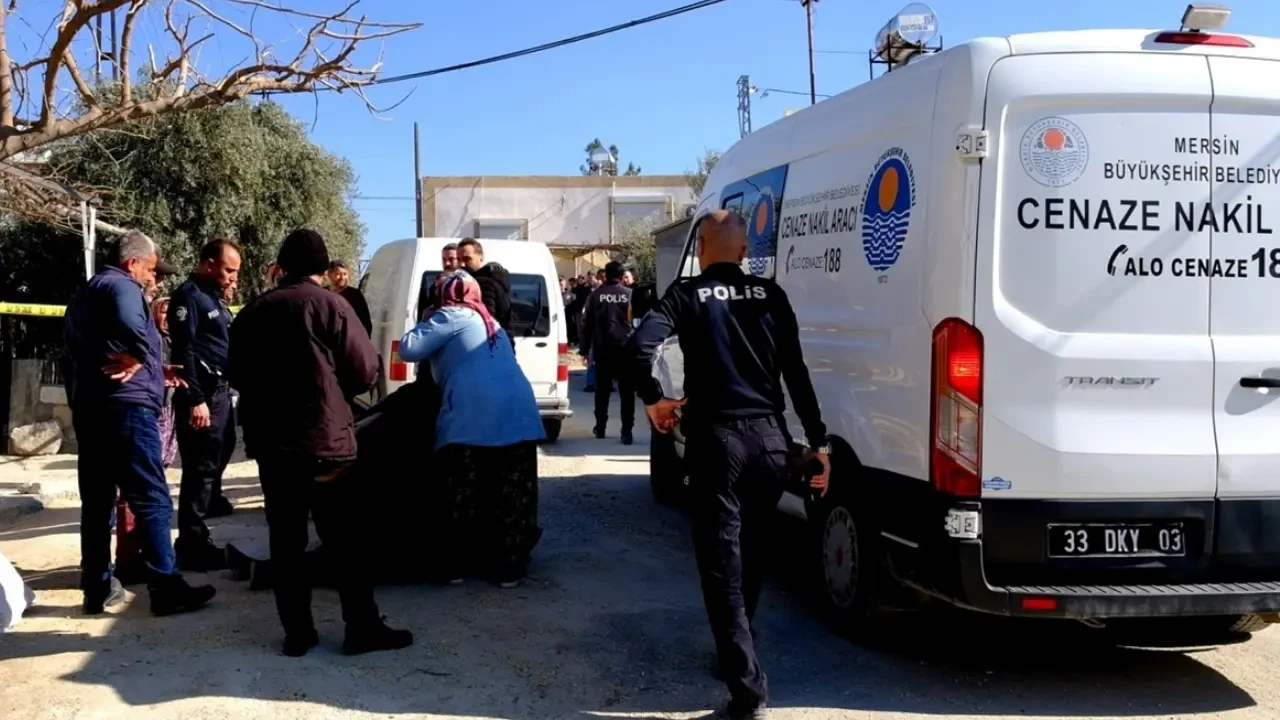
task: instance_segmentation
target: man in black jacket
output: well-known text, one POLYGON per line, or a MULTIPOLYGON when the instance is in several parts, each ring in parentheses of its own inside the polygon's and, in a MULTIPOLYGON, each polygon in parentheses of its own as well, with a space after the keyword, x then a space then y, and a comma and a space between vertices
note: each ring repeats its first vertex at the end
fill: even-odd
POLYGON ((595 437, 605 438, 610 398, 616 379, 620 397, 621 438, 624 445, 632 445, 635 408, 635 393, 625 367, 623 350, 632 334, 632 290, 621 283, 624 271, 620 262, 608 262, 604 270, 606 281, 589 296, 582 316, 581 353, 593 356, 596 365, 595 414, 596 420, 595 437))
POLYGON ((496 262, 485 263, 483 247, 475 238, 466 238, 458 243, 458 258, 463 268, 475 278, 481 289, 482 300, 496 322, 506 331, 514 347, 515 338, 512 333, 511 288, 510 276, 507 270, 496 262))

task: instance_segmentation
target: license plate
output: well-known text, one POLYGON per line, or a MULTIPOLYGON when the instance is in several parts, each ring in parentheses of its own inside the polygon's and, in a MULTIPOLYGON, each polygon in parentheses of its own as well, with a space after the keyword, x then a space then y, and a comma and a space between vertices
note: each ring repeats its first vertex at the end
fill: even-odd
POLYGON ((1186 545, 1183 525, 1180 521, 1159 523, 1120 523, 1048 524, 1048 556, 1054 558, 1107 557, 1180 557, 1186 555, 1186 545))

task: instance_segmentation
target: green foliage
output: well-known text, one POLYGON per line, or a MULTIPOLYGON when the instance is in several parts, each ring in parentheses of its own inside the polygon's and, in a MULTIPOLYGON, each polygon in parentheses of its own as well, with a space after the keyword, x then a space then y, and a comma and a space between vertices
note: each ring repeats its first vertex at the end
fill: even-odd
MULTIPOLYGON (((591 157, 592 152, 604 148, 603 144, 599 138, 595 138, 583 148, 587 159, 586 163, 579 168, 583 175, 593 175, 602 174, 608 176, 618 176, 619 152, 617 145, 610 145, 607 149, 613 158, 613 162, 607 163, 603 166, 592 162, 591 157)), ((642 168, 629 162, 622 176, 637 176, 641 174, 642 168)))
POLYGON ((697 161, 696 170, 685 173, 687 181, 694 193, 695 201, 700 199, 710 173, 720 159, 721 155, 718 151, 708 149, 697 161))
MULTIPOLYGON (((193 267, 201 244, 221 235, 239 242, 245 250, 239 298, 250 297, 264 289, 263 275, 287 232, 298 227, 314 227, 326 237, 332 257, 346 259, 354 268, 362 250, 364 229, 347 201, 355 189, 355 177, 348 163, 309 141, 303 126, 276 104, 240 102, 220 107, 140 120, 122 127, 71 139, 54 148, 52 164, 60 175, 77 185, 97 188, 103 195, 102 219, 117 225, 139 229, 157 241, 164 257, 185 272, 193 267)), ((0 225, 0 298, 65 303, 83 272, 79 238, 24 223, 0 225), (56 268, 61 282, 49 282, 49 272, 35 268, 56 268), (24 267, 11 266, 11 259, 29 263, 24 267)))
POLYGON ((617 230, 616 234, 618 249, 614 259, 635 271, 638 282, 654 282, 657 276, 656 257, 656 248, 653 232, 664 224, 656 219, 647 219, 640 221, 623 223, 617 230))

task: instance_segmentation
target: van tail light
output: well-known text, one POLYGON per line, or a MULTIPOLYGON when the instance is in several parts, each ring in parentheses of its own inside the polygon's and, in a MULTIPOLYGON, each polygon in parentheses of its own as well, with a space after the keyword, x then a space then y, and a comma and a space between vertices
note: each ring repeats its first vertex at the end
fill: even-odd
POLYGON ((1255 47, 1250 41, 1242 37, 1231 35, 1181 31, 1175 32, 1161 32, 1156 38, 1154 42, 1168 44, 1193 45, 1246 48, 1255 47))
POLYGON ((567 343, 560 343, 557 347, 558 351, 557 382, 567 382, 569 379, 569 347, 567 343))
POLYGON ((399 354, 400 340, 393 340, 391 343, 391 358, 389 366, 389 378, 391 381, 404 382, 408 380, 408 364, 402 361, 399 354))
POLYGON ((932 350, 932 409, 933 446, 931 456, 931 479, 938 492, 958 497, 971 498, 980 496, 981 446, 981 419, 983 376, 983 343, 981 334, 971 325, 954 317, 941 322, 934 330, 932 350))

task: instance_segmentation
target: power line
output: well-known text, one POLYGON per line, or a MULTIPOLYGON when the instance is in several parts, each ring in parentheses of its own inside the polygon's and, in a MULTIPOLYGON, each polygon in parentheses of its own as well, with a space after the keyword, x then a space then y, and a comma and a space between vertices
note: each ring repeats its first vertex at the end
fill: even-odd
MULTIPOLYGON (((515 51, 458 64, 405 74, 378 78, 366 84, 371 85, 388 84, 429 77, 472 68, 518 58, 562 47, 688 13, 722 3, 727 0, 700 0, 679 7, 605 28, 515 51)), ((317 89, 332 90, 326 87, 317 89)))

